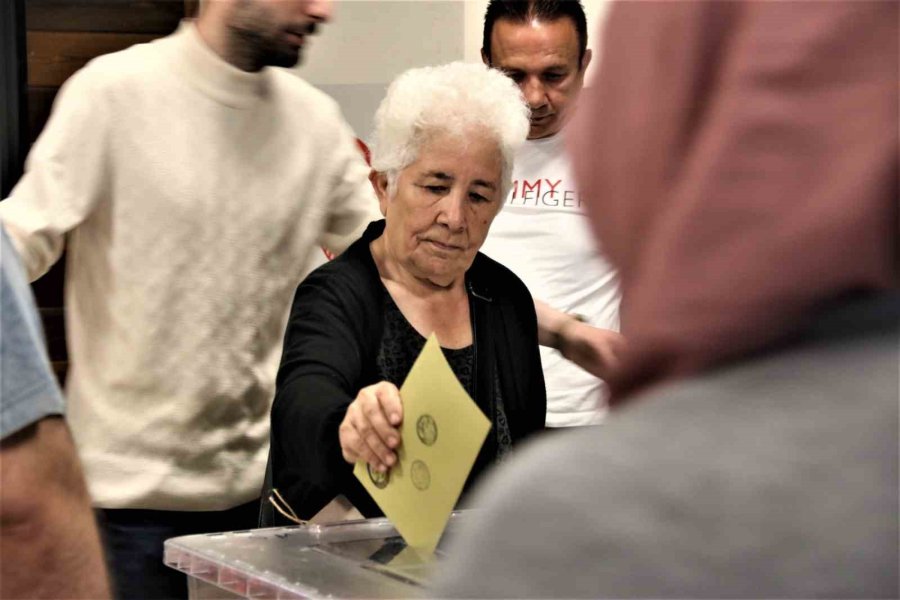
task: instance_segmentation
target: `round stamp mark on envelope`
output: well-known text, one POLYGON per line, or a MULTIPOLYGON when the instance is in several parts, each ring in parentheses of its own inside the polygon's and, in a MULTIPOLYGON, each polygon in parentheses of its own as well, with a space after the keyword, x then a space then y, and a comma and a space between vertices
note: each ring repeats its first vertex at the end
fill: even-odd
POLYGON ((427 446, 431 446, 437 441, 438 431, 436 421, 430 414, 423 414, 418 419, 416 425, 416 431, 420 441, 427 446))
POLYGON ((378 489, 384 489, 388 485, 390 477, 390 472, 380 472, 372 469, 371 465, 367 465, 367 471, 371 481, 378 489))
POLYGON ((426 491, 430 486, 431 480, 429 468, 422 460, 415 460, 412 464, 410 470, 411 479, 414 486, 421 491, 426 491))

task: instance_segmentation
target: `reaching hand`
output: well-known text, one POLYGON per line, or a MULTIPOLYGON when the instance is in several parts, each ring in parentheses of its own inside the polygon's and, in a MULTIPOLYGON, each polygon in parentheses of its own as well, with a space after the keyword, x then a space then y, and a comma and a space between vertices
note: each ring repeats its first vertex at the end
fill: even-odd
POLYGON ((599 378, 606 379, 618 368, 626 343, 625 337, 614 331, 595 327, 575 319, 569 319, 562 324, 558 332, 559 344, 558 348, 564 357, 599 378))
POLYGON ((380 472, 385 472, 396 463, 397 457, 394 451, 401 443, 399 427, 403 417, 403 409, 398 389, 391 383, 384 381, 361 389, 356 398, 348 407, 344 418, 339 427, 339 438, 344 460, 352 464, 363 459, 374 469, 380 472))

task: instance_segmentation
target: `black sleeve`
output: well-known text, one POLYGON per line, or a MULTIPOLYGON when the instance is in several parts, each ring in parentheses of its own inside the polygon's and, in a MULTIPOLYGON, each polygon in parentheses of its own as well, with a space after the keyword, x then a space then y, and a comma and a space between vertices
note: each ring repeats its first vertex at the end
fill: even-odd
POLYGON ((352 474, 352 467, 342 459, 337 430, 348 406, 358 391, 363 370, 362 351, 364 336, 361 311, 354 309, 356 294, 344 293, 329 274, 321 269, 312 274, 298 287, 287 326, 282 359, 277 378, 276 394, 271 416, 273 484, 302 519, 310 518, 342 490, 343 484, 352 474))
POLYGON ((537 320, 533 299, 527 287, 519 280, 520 289, 516 297, 516 312, 520 327, 513 329, 521 335, 520 339, 512 343, 515 352, 522 353, 523 364, 528 366, 519 373, 526 383, 522 392, 526 397, 524 408, 524 426, 521 432, 521 439, 544 429, 546 420, 546 390, 539 348, 537 320))
POLYGON ((495 302, 498 308, 498 328, 494 331, 497 348, 496 356, 504 392, 504 403, 513 440, 516 444, 531 434, 544 429, 546 418, 546 393, 537 334, 537 320, 532 296, 523 282, 505 267, 491 261, 490 279, 498 292, 495 302))

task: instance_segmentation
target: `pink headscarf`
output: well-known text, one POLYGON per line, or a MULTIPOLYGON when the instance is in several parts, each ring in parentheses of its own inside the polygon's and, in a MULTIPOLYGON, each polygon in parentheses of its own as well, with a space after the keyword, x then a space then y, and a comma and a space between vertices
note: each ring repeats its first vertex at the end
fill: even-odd
POLYGON ((598 238, 607 254, 621 270, 624 303, 623 324, 630 347, 622 372, 611 381, 615 401, 649 384, 696 372, 748 353, 792 332, 815 307, 848 291, 897 287, 898 276, 898 4, 890 1, 814 2, 708 2, 616 2, 607 25, 598 77, 584 93, 569 132, 575 171, 598 238))

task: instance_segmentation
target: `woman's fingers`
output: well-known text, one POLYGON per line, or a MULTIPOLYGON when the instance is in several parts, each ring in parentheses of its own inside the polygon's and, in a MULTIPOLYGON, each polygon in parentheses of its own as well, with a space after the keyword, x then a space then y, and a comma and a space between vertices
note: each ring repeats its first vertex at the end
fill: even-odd
POLYGON ((388 435, 382 438, 382 433, 375 423, 379 421, 386 422, 385 416, 377 414, 382 411, 374 400, 370 399, 359 404, 349 412, 351 421, 365 448, 361 450, 361 454, 365 454, 367 462, 376 467, 390 467, 396 460, 387 439, 395 439, 399 437, 399 433, 392 436, 388 435), (375 460, 370 460, 367 456, 373 456, 375 460))
POLYGON ((355 463, 360 459, 359 452, 359 447, 360 439, 354 427, 351 425, 346 415, 339 428, 339 439, 344 460, 349 463, 355 463))
POLYGON ((392 427, 397 427, 402 423, 403 409, 399 391, 395 385, 389 382, 384 381, 371 387, 375 388, 375 392, 378 397, 384 413, 392 427))
POLYGON ((375 468, 383 470, 385 466, 382 462, 379 457, 370 447, 356 425, 353 416, 356 412, 348 408, 348 412, 339 429, 339 437, 341 445, 343 459, 349 463, 354 463, 362 460, 370 464, 375 468))
POLYGON ((339 435, 343 457, 348 462, 364 460, 378 470, 385 471, 396 463, 397 459, 394 451, 400 444, 400 432, 393 424, 399 425, 402 420, 402 405, 397 387, 388 382, 381 382, 361 390, 354 401, 348 407, 347 412, 339 430, 339 435))

